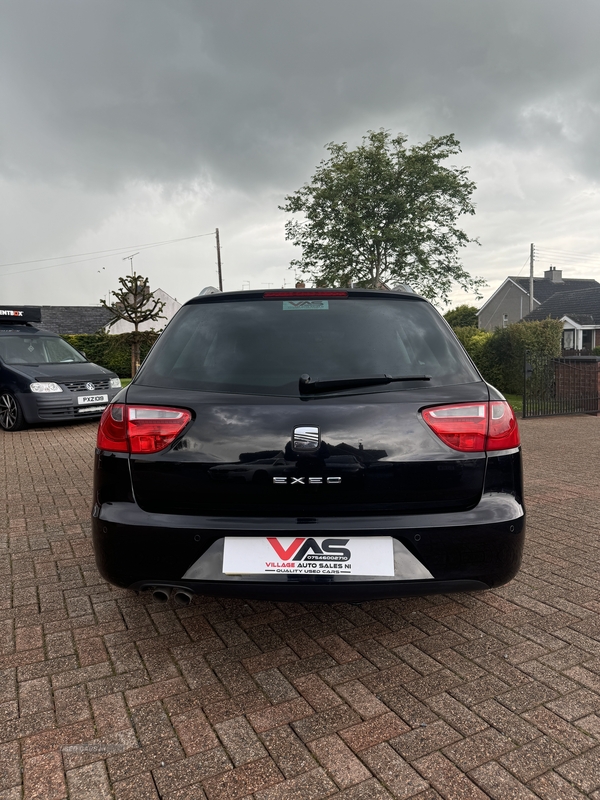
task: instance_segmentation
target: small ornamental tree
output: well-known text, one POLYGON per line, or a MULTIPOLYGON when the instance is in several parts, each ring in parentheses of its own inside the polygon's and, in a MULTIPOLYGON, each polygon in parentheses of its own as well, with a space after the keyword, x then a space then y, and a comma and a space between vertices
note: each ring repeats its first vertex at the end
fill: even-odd
POLYGON ((119 277, 120 290, 113 292, 116 301, 109 305, 101 299, 101 305, 111 312, 113 317, 107 326, 111 327, 119 320, 123 320, 134 325, 134 330, 128 336, 131 348, 131 377, 134 377, 140 365, 140 344, 142 336, 139 330, 139 325, 144 322, 166 319, 162 313, 165 303, 154 296, 154 292, 150 291, 148 278, 138 275, 119 277))
POLYGON ((345 144, 328 143, 329 158, 320 163, 310 181, 285 199, 282 210, 299 216, 286 222, 286 238, 301 249, 302 255, 290 263, 295 272, 309 277, 319 286, 356 286, 380 288, 384 285, 407 284, 428 299, 446 301, 454 284, 479 295, 479 289, 486 282, 470 275, 462 266, 458 251, 473 241, 457 224, 461 216, 476 213, 471 198, 476 186, 468 177, 468 168, 445 165, 446 160, 460 153, 459 141, 452 134, 431 138, 425 143, 407 147, 405 135, 392 136, 387 130, 368 131, 361 145, 352 150, 345 144))

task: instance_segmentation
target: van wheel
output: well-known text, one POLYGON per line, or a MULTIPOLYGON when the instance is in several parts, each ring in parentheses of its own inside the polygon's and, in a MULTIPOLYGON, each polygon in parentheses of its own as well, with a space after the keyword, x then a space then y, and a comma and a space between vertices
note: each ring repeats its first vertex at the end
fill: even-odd
POLYGON ((20 405, 14 396, 10 392, 5 392, 0 395, 0 426, 3 430, 11 432, 23 429, 26 425, 20 405))

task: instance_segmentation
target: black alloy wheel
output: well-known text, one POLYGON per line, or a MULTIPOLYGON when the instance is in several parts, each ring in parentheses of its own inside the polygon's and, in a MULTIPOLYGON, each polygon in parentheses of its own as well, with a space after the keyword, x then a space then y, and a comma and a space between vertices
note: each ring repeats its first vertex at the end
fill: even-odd
POLYGON ((25 422, 21 408, 15 397, 10 392, 5 392, 0 395, 0 426, 3 430, 11 432, 20 430, 25 427, 25 422))

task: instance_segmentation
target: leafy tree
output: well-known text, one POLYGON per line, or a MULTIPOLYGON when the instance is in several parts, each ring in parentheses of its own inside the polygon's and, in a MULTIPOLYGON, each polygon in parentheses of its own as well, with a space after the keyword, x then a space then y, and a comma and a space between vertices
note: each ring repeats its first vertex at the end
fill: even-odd
POLYGON ((476 293, 485 281, 470 276, 461 266, 458 251, 473 241, 457 224, 458 217, 476 212, 471 197, 476 185, 467 178, 468 168, 443 166, 442 162, 460 152, 459 142, 452 134, 430 138, 427 142, 407 148, 405 135, 394 136, 383 130, 368 132, 357 149, 349 150, 347 143, 326 145, 330 157, 320 163, 311 181, 287 197, 281 211, 303 215, 302 219, 293 218, 286 223, 286 238, 302 249, 302 257, 291 261, 291 268, 315 280, 318 285, 356 285, 368 287, 405 283, 428 298, 446 301, 453 283, 476 293))
POLYGON ((165 318, 162 313, 165 303, 154 296, 154 292, 150 291, 148 278, 136 274, 119 278, 120 290, 113 292, 116 301, 109 305, 104 300, 100 300, 102 306, 112 312, 113 317, 108 324, 109 328, 121 319, 133 324, 135 330, 127 336, 131 347, 131 377, 134 377, 140 365, 140 343, 143 337, 138 327, 141 323, 165 318))
POLYGON ((450 310, 444 314, 444 317, 450 326, 455 329, 465 327, 478 327, 477 310, 478 308, 464 304, 450 310))

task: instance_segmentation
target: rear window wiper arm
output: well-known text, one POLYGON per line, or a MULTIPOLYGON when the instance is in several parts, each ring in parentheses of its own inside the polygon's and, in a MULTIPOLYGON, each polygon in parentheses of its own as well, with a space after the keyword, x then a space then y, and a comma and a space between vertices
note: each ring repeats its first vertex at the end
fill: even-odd
POLYGON ((416 375, 394 376, 385 374, 361 377, 355 377, 332 379, 321 379, 317 378, 313 380, 308 374, 302 374, 299 379, 299 390, 301 394, 311 394, 321 392, 326 392, 366 386, 384 385, 395 382, 418 381, 429 381, 432 377, 425 375, 416 375))

